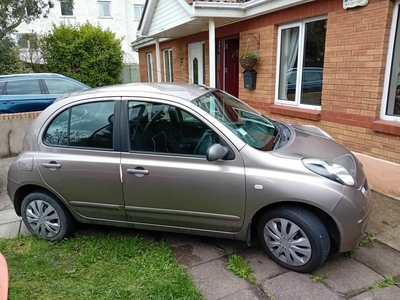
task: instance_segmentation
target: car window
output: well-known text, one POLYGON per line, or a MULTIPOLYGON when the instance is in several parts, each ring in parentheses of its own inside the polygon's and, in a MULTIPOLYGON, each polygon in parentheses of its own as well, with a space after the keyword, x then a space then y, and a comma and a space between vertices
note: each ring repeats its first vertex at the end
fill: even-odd
POLYGON ((3 93, 3 91, 5 84, 5 82, 0 82, 0 95, 4 94, 3 93))
POLYGON ((307 72, 303 72, 303 80, 304 82, 315 81, 319 81, 323 78, 321 78, 321 73, 317 72, 309 72, 305 71, 307 72))
POLYGON ((51 123, 45 132, 43 141, 46 145, 53 146, 84 147, 88 148, 113 149, 113 131, 114 101, 105 101, 74 106, 58 115, 51 123))
POLYGON ((40 88, 39 81, 36 79, 26 79, 24 80, 19 80, 9 81, 6 87, 6 92, 5 90, 4 94, 11 95, 24 95, 37 94, 41 94, 41 90, 40 88))
POLYGON ((81 85, 77 83, 64 79, 44 79, 50 94, 62 94, 69 93, 84 89, 85 88, 81 85))
POLYGON ((129 104, 129 125, 130 151, 138 151, 179 154, 205 156, 208 148, 215 143, 220 143, 220 139, 218 135, 200 120, 189 113, 179 108, 170 105, 145 102, 135 102, 131 101, 129 104))

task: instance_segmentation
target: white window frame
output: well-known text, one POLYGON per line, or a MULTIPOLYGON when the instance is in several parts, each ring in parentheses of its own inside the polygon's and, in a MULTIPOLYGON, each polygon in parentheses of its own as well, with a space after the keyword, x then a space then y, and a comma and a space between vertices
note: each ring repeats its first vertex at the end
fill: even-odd
POLYGON ((388 121, 400 122, 400 117, 386 115, 386 112, 388 103, 388 99, 390 91, 389 91, 391 75, 392 68, 392 64, 394 53, 395 42, 397 26, 398 18, 400 19, 399 13, 400 7, 400 1, 398 0, 395 3, 394 11, 393 12, 389 43, 385 75, 384 87, 382 97, 380 116, 380 119, 388 121))
POLYGON ((146 60, 147 65, 148 77, 148 82, 154 82, 154 68, 153 59, 153 55, 150 51, 149 53, 146 53, 147 62, 146 60))
POLYGON ((111 13, 111 1, 105 1, 101 0, 96 2, 98 2, 98 9, 99 15, 98 13, 99 18, 111 18, 112 14, 111 13), (101 3, 108 3, 109 7, 109 10, 110 14, 108 15, 101 15, 101 3))
POLYGON ((275 98, 275 104, 316 110, 321 110, 322 103, 321 102, 321 106, 301 104, 300 102, 301 94, 302 74, 304 54, 304 48, 305 28, 305 24, 308 23, 323 20, 327 20, 327 15, 317 17, 305 19, 301 21, 291 23, 279 26, 278 30, 277 53, 276 71, 275 98), (299 41, 298 54, 297 73, 296 84, 295 101, 285 100, 279 99, 280 68, 281 56, 281 48, 282 30, 297 27, 299 28, 299 41))
POLYGON ((163 50, 163 54, 164 68, 164 82, 173 82, 173 63, 170 58, 172 57, 172 48, 167 49, 163 50), (167 70, 166 66, 167 63, 165 59, 165 54, 168 53, 168 58, 169 74, 168 74, 170 79, 172 79, 172 81, 167 81, 167 70))
POLYGON ((134 6, 134 20, 138 21, 138 19, 139 21, 141 17, 143 12, 144 5, 142 4, 136 4, 132 5, 134 6), (139 18, 136 18, 135 12, 136 12, 135 10, 137 7, 140 8, 140 13, 139 18))

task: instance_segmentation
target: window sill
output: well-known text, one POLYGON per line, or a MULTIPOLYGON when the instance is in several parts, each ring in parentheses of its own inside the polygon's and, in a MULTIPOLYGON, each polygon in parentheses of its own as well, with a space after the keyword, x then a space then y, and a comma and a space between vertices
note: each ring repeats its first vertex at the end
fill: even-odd
POLYGON ((76 16, 70 15, 61 15, 60 18, 63 19, 76 19, 76 16))
POLYGON ((372 130, 379 132, 400 136, 400 122, 394 122, 381 120, 377 120, 372 123, 372 130))
POLYGON ((102 19, 113 19, 113 17, 111 16, 100 16, 97 18, 102 19))
POLYGON ((312 110, 294 107, 291 107, 279 105, 272 105, 268 107, 270 108, 269 109, 272 114, 277 114, 281 115, 294 117, 304 119, 316 121, 319 121, 321 117, 321 112, 318 110, 312 110))

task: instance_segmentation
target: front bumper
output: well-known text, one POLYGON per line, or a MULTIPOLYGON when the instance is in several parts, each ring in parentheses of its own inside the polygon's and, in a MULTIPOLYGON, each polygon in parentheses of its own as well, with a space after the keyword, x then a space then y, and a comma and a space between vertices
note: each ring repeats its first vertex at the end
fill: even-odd
POLYGON ((340 239, 339 252, 345 252, 353 250, 357 247, 365 231, 372 211, 373 201, 371 192, 366 181, 361 185, 359 189, 349 187, 345 187, 344 192, 342 197, 332 212, 337 222, 338 228, 340 232, 340 239))

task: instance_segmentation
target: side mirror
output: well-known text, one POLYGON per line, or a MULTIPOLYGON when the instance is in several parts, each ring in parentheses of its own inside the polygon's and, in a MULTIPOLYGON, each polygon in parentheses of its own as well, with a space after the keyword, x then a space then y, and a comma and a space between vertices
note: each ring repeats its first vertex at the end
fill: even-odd
POLYGON ((214 161, 224 158, 227 154, 228 153, 228 149, 219 144, 214 144, 208 148, 206 155, 207 160, 211 162, 214 161))

